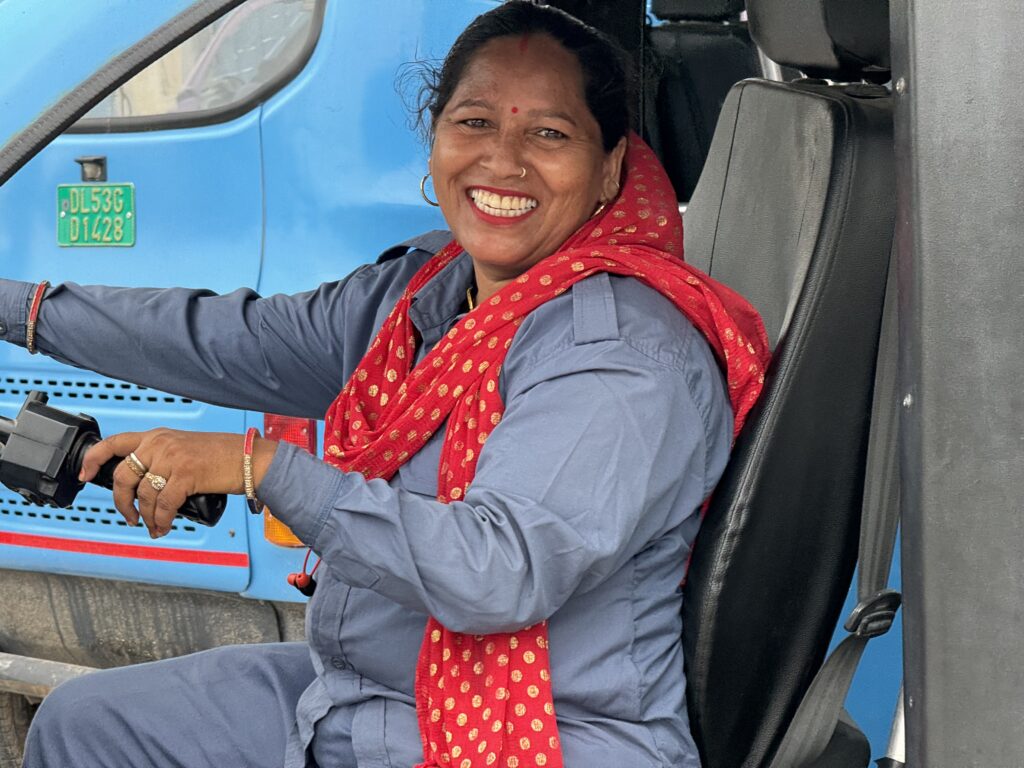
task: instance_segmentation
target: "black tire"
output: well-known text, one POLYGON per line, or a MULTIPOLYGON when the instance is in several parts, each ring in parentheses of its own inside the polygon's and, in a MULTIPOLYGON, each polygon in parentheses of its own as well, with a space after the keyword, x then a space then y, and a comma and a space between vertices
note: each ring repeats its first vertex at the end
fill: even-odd
POLYGON ((25 739, 35 706, 28 701, 24 696, 12 693, 0 693, 0 768, 21 768, 25 739))

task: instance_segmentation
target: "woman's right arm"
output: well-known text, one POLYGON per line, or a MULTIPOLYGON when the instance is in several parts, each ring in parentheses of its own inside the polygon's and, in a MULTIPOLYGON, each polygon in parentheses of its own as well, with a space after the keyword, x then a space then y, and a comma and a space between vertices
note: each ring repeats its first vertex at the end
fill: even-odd
MULTIPOLYGON (((358 363, 387 311, 393 306, 414 272, 451 238, 447 232, 433 230, 387 250, 377 264, 364 266, 340 282, 327 283, 308 293, 262 297, 247 288, 219 296, 207 290, 105 287, 67 283, 49 288, 41 305, 35 335, 36 350, 62 362, 148 387, 223 406, 320 419, 358 363)), ((0 279, 0 339, 25 347, 26 325, 33 284, 0 279)))
MULTIPOLYGON (((35 339, 37 351, 66 363, 127 381, 220 405, 306 417, 320 417, 344 384, 346 353, 362 354, 373 331, 377 306, 390 292, 379 267, 368 266, 339 282, 325 284, 308 293, 262 298, 247 288, 220 296, 206 290, 130 288, 61 284, 48 289, 40 308, 35 339)), ((0 279, 0 338, 24 346, 28 306, 33 285, 0 279)))

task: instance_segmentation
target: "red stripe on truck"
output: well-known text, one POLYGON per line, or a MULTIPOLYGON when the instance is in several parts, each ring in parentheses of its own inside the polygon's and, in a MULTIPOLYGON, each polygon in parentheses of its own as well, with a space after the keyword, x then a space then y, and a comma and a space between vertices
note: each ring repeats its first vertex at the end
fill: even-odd
POLYGON ((242 567, 249 567, 249 557, 247 553, 199 550, 154 546, 124 544, 15 533, 0 531, 0 544, 28 547, 96 555, 197 564, 242 567))

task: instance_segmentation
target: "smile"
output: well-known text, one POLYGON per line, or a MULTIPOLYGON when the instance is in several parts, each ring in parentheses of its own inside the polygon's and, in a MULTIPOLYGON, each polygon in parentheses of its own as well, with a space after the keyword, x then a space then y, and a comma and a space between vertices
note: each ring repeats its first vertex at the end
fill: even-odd
POLYGON ((471 188, 467 195, 472 199, 474 206, 480 211, 491 216, 502 218, 515 218, 523 216, 534 210, 539 204, 537 200, 529 197, 509 195, 503 195, 479 188, 471 188))

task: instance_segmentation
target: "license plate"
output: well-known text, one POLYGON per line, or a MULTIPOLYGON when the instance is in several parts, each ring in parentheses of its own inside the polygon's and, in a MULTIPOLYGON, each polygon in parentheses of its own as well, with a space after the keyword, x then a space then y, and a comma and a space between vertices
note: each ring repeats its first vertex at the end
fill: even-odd
POLYGON ((134 186, 130 183, 109 184, 60 184, 57 189, 57 244, 62 247, 89 246, 100 246, 129 247, 134 245, 136 240, 134 186))

